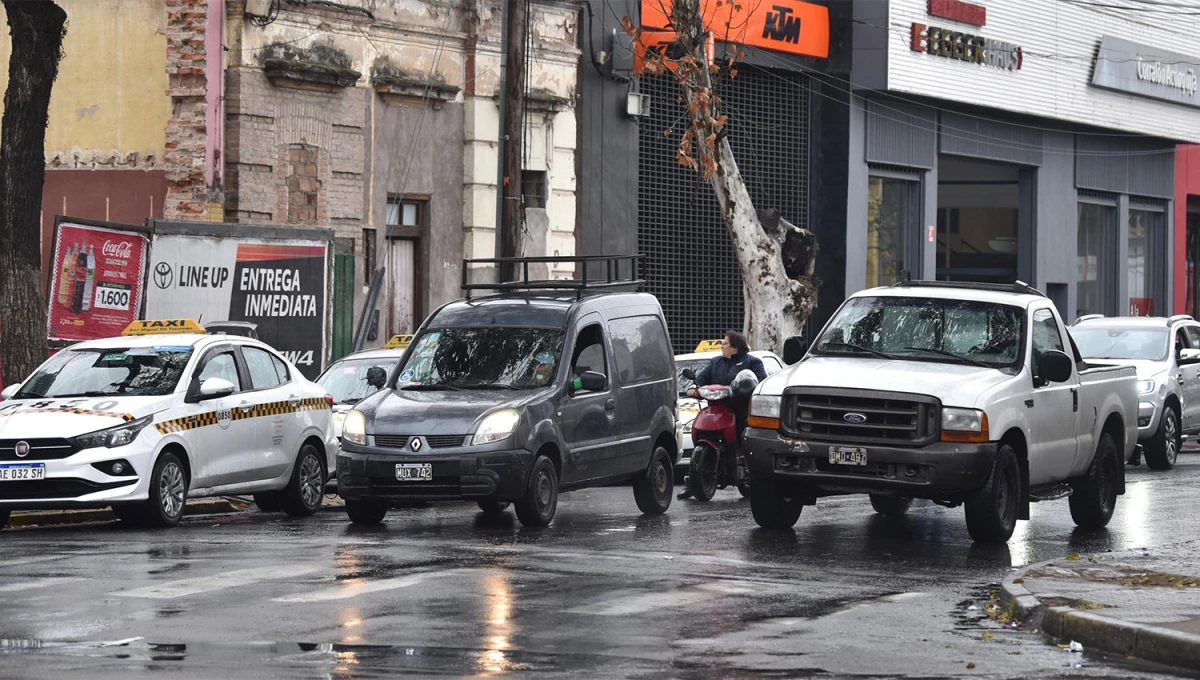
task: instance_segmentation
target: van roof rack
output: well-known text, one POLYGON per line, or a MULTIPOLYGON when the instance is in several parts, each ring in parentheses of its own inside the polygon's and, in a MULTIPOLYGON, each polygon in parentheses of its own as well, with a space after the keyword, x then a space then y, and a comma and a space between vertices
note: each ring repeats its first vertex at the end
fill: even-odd
POLYGON ((467 301, 471 299, 472 291, 483 290, 503 292, 558 291, 573 291, 578 299, 588 292, 599 292, 632 286, 639 290, 645 283, 643 272, 643 254, 630 255, 606 256, 540 257, 474 259, 464 259, 463 264, 461 289, 465 292, 467 301), (507 282, 470 282, 471 267, 479 265, 489 265, 493 267, 515 265, 518 271, 518 280, 507 282), (530 264, 563 265, 574 265, 576 278, 564 279, 530 279, 530 264), (599 267, 603 269, 603 276, 595 276, 592 272, 599 267))
POLYGON ((1194 321, 1194 319, 1191 315, 1183 314, 1175 315, 1167 319, 1167 325, 1169 326, 1173 324, 1178 321, 1194 321))
POLYGON ((973 282, 951 281, 902 280, 890 287, 937 288, 948 288, 974 290, 1004 292, 1034 295, 1042 297, 1046 297, 1044 293, 1021 281, 1017 281, 1012 284, 1004 284, 973 282))

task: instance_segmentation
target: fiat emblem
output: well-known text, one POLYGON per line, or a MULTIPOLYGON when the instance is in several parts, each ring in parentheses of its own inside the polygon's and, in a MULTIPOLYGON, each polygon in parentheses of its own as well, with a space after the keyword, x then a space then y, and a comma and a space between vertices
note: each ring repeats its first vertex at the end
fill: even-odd
POLYGON ((422 445, 421 441, 419 437, 413 437, 410 445, 411 449, 415 452, 419 451, 421 449, 422 445))
POLYGON ((864 415, 859 413, 846 413, 843 417, 844 421, 851 424, 861 424, 866 422, 868 418, 864 415))
POLYGON ((28 456, 31 450, 31 447, 28 442, 24 441, 20 441, 16 443, 15 450, 16 455, 21 458, 28 456))

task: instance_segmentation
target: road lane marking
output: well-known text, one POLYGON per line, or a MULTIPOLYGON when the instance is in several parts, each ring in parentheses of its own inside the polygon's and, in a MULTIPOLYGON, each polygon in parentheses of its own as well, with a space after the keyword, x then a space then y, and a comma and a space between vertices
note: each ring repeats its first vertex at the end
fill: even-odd
POLYGON ((20 592, 32 589, 43 588, 86 580, 81 577, 45 577, 47 578, 23 580, 17 583, 0 586, 0 593, 20 592))
POLYGON ((740 581, 720 581, 712 583, 705 583, 672 591, 647 593, 595 603, 567 610, 568 613, 608 616, 619 616, 637 614, 665 608, 675 608, 697 604, 702 602, 727 596, 751 594, 761 590, 761 585, 740 581))
POLYGON ((431 578, 448 576, 470 571, 468 568, 435 572, 427 572, 398 577, 375 580, 355 579, 348 580, 337 586, 308 593, 303 593, 275 598, 273 602, 288 603, 314 603, 348 599, 368 594, 411 587, 431 578))
POLYGON ((60 555, 56 556, 46 556, 22 558, 17 559, 0 561, 0 569, 11 567, 21 566, 65 559, 67 555, 60 555))
POLYGON ((321 571, 323 567, 294 565, 292 566, 253 568, 232 571, 212 576, 178 580, 126 591, 118 591, 111 594, 116 596, 155 599, 171 599, 253 584, 264 581, 293 578, 321 571))

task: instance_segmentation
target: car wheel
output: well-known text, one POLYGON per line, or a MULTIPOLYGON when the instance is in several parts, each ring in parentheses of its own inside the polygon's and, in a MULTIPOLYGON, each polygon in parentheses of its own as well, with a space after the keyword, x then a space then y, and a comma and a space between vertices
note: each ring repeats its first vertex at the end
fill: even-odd
POLYGON ((636 502, 638 507, 644 514, 653 515, 660 515, 666 512, 669 508, 673 499, 674 485, 671 457, 663 447, 657 447, 654 452, 649 468, 645 474, 634 481, 633 488, 636 502))
POLYGON ((306 517, 315 514, 321 506, 324 491, 325 477, 321 454, 313 444, 305 444, 300 450, 289 484, 279 495, 280 506, 288 515, 296 517, 306 517))
POLYGON ((896 517, 905 515, 911 507, 913 499, 909 497, 893 496, 871 495, 870 500, 872 507, 877 513, 887 517, 896 517))
POLYGON ((984 487, 965 502, 965 509, 968 531, 973 541, 989 543, 1005 543, 1014 532, 1020 505, 1021 481, 1021 469, 1014 449, 1009 444, 1001 444, 990 475, 984 487))
POLYGON ((553 464, 546 456, 539 456, 533 466, 526 492, 522 498, 516 501, 515 508, 519 520, 524 526, 535 527, 543 527, 549 525, 556 513, 558 494, 558 478, 553 464))
POLYGON ((376 500, 365 500, 345 499, 345 508, 350 521, 358 525, 375 525, 382 522, 389 509, 388 503, 376 500))
POLYGON ((770 478, 753 478, 750 485, 750 501, 753 518, 759 526, 768 529, 790 529, 796 524, 804 506, 795 488, 770 478))
POLYGON ((1070 482, 1074 492, 1069 498, 1071 515, 1077 526, 1088 529, 1097 529, 1105 527, 1109 522, 1115 509, 1120 470, 1116 445, 1111 435, 1105 432, 1100 438, 1094 458, 1085 475, 1070 482))
POLYGON ((1165 470, 1172 469, 1175 465, 1182 442, 1181 431, 1177 409, 1173 406, 1168 406, 1164 411, 1157 433, 1144 447, 1145 460, 1149 468, 1159 470, 1165 470))
POLYGON ((253 494, 253 499, 257 507, 263 512, 279 512, 282 508, 279 492, 263 492, 253 494))
POLYGON ((480 509, 487 515, 492 516, 502 514, 510 507, 511 503, 502 501, 478 501, 477 504, 480 509))
POLYGON ((10 518, 11 510, 5 509, 0 509, 0 529, 3 529, 7 524, 10 518))
POLYGON ((166 452, 159 456, 153 469, 150 480, 149 498, 144 505, 140 506, 139 522, 148 526, 164 528, 177 526, 183 514, 187 500, 188 484, 186 472, 180 460, 174 453, 166 452))
POLYGON ((719 458, 716 451, 706 444, 699 444, 692 451, 687 479, 687 488, 693 498, 700 501, 707 502, 713 498, 717 490, 719 458))

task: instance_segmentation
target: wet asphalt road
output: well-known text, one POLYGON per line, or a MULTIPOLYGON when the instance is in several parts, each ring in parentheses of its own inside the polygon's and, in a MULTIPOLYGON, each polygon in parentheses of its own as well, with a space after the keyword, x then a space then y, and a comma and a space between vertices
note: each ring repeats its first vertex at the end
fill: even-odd
POLYGON ((355 529, 336 511, 304 521, 260 513, 187 518, 178 530, 131 531, 116 523, 0 532, 0 678, 121 678, 168 674, 174 678, 263 677, 314 678, 380 678, 401 675, 534 675, 592 677, 715 677, 768 675, 780 677, 1200 677, 1095 653, 1069 654, 1030 631, 1007 630, 982 617, 989 592, 1012 568, 1077 552, 1161 547, 1200 536, 1193 514, 1200 491, 1200 454, 1189 454, 1172 473, 1130 468, 1128 489, 1107 532, 1075 532, 1065 501, 1035 505, 1031 522, 1021 522, 1009 546, 972 545, 961 512, 919 502, 908 517, 891 521, 873 514, 866 497, 827 499, 805 511, 793 534, 755 530, 746 501, 726 490, 710 504, 676 501, 666 517, 639 517, 630 489, 607 488, 564 495, 555 524, 544 530, 522 529, 511 514, 491 521, 466 503, 392 512, 380 529, 355 529))

